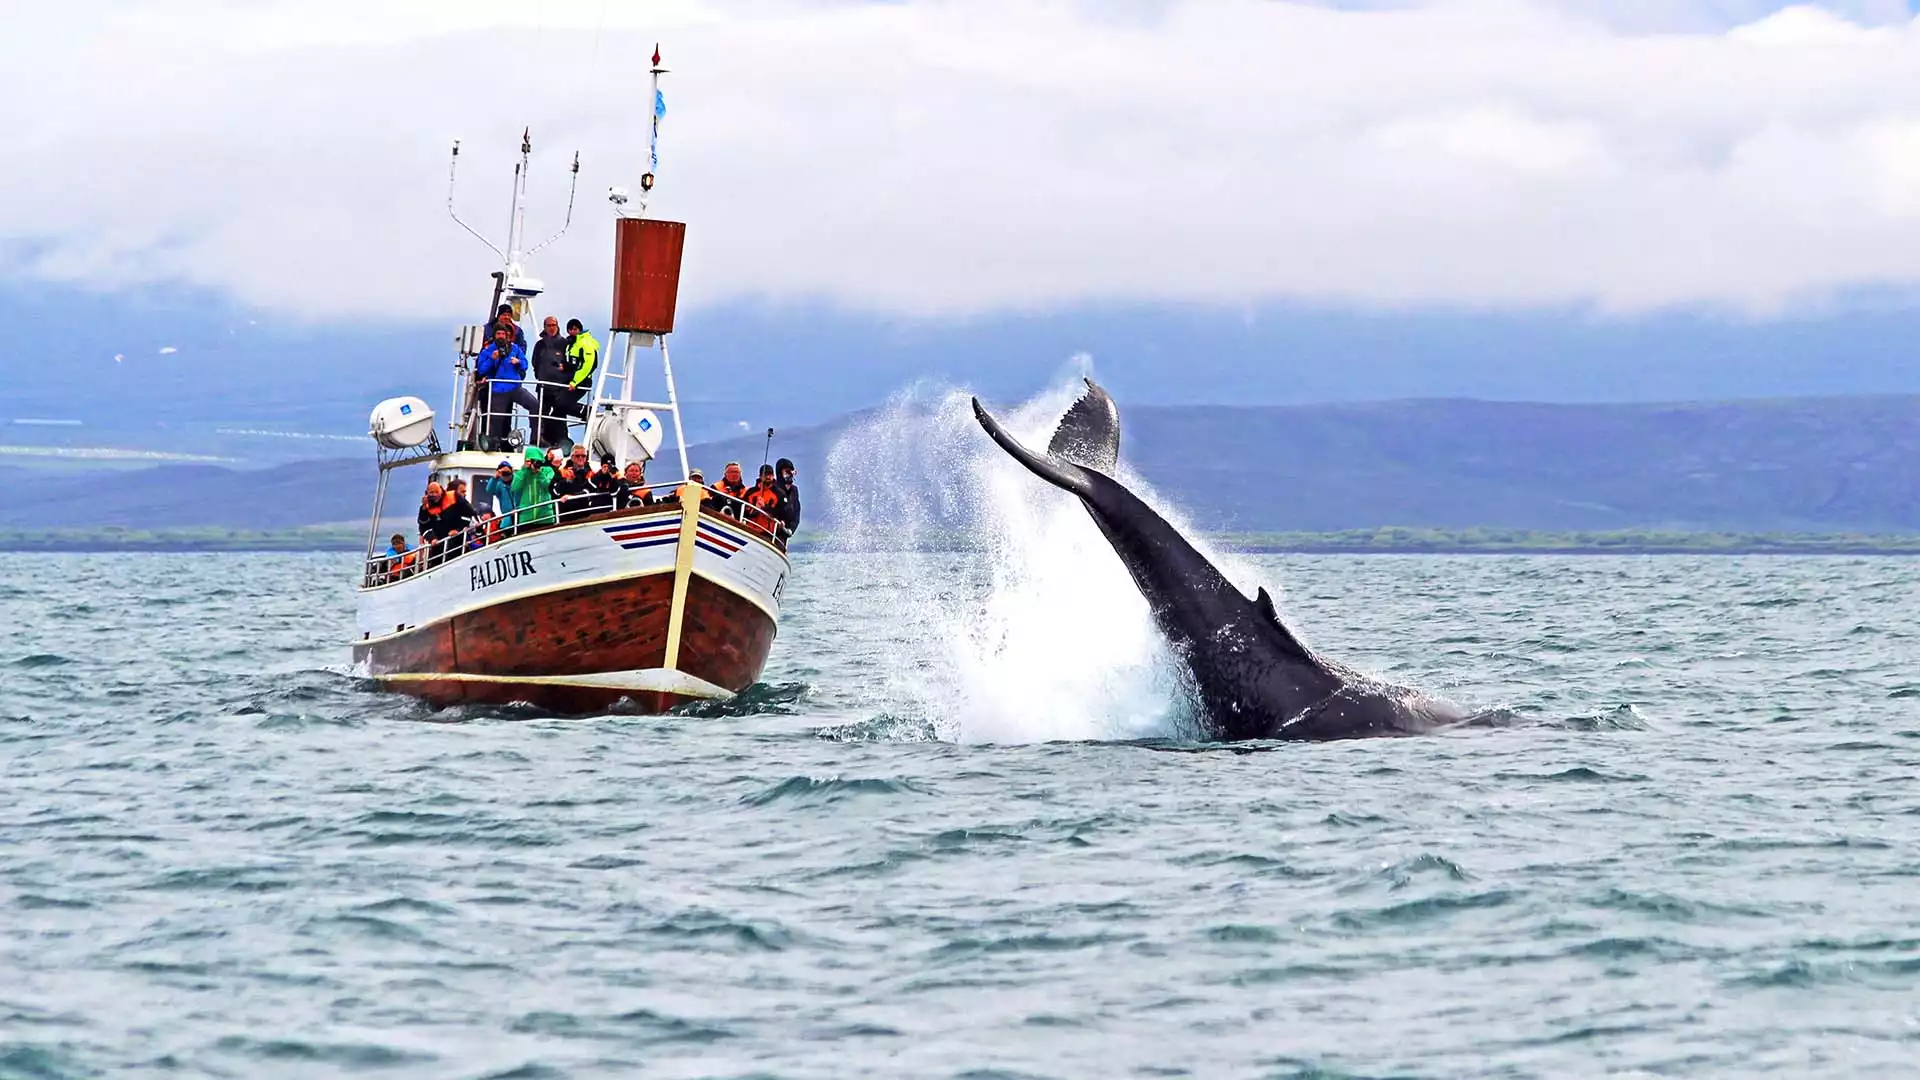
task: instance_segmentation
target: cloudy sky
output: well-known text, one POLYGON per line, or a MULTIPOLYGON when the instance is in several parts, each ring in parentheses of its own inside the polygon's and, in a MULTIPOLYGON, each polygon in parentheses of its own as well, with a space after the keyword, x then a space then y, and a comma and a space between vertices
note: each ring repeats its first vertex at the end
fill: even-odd
POLYGON ((98 291, 189 287, 291 320, 441 319, 470 311, 493 257, 445 217, 448 146, 463 140, 458 206, 485 233, 504 232, 511 160, 524 124, 536 142, 530 233, 558 228, 572 152, 584 160, 574 229, 534 266, 557 294, 604 296, 608 185, 634 183, 645 161, 645 58, 659 39, 668 68, 657 213, 691 221, 687 301, 696 305, 755 299, 891 317, 994 316, 1090 304, 1283 302, 1365 310, 1578 311, 1628 319, 1684 309, 1766 321, 1830 309, 1861 293, 1902 298, 1920 277, 1920 28, 1901 0, 1786 6, 1754 0, 1415 0, 1335 5, 1267 0, 981 0, 860 4, 813 0, 467 0, 433 3, 176 0, 58 4, 1 3, 0 81, 10 112, 0 234, 15 276, 98 291))

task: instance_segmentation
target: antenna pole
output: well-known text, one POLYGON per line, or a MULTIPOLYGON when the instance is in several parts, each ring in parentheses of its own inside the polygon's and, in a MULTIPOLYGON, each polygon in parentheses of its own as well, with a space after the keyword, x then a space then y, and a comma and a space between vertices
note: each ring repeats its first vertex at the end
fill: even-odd
POLYGON ((572 177, 566 214, 561 230, 536 245, 526 253, 528 257, 561 238, 570 227, 571 215, 574 206, 580 163, 579 152, 576 150, 571 168, 572 177))
POLYGON ((518 273, 521 256, 520 245, 523 237, 525 208, 525 197, 529 168, 529 159, 531 151, 530 132, 530 128, 523 130, 523 137, 520 162, 516 166, 512 215, 510 219, 507 258, 509 273, 518 273))
POLYGON ((466 231, 494 251, 496 255, 505 258, 505 254, 477 231, 458 217, 454 207, 454 190, 460 144, 457 139, 453 142, 449 174, 449 187, 447 204, 449 213, 453 220, 466 231))
POLYGON ((770 457, 770 445, 775 433, 775 428, 769 427, 766 433, 766 444, 763 450, 763 465, 767 464, 770 457))

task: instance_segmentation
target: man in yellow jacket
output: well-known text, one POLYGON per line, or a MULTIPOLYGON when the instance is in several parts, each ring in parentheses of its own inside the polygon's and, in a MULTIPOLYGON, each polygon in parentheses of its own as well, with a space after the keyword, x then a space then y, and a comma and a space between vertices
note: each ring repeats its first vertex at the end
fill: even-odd
POLYGON ((599 342, 585 329, 581 320, 574 318, 567 321, 568 341, 565 357, 572 372, 567 393, 571 395, 571 400, 565 403, 566 411, 582 418, 586 417, 586 408, 580 403, 591 391, 600 351, 599 342))

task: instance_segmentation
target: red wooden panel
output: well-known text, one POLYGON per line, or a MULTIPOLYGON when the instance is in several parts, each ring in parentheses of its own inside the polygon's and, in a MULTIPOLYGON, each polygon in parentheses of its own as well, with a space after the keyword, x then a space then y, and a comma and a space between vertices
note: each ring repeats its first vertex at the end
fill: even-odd
MULTIPOLYGON (((562 675, 656 667, 662 664, 673 575, 657 574, 518 599, 459 614, 449 620, 382 640, 353 643, 354 659, 375 674, 457 671, 510 678, 515 675, 562 675)), ((680 667, 688 673, 735 692, 754 684, 763 669, 778 627, 762 609, 736 594, 695 575, 689 583, 680 667)), ((435 704, 525 701, 562 713, 585 713, 602 709, 624 695, 619 690, 534 684, 425 681, 405 684, 405 691, 435 704)), ((640 702, 642 708, 663 711, 679 703, 671 694, 640 702)))
POLYGON ((624 218, 617 221, 612 330, 664 334, 673 329, 686 225, 680 222, 624 218))

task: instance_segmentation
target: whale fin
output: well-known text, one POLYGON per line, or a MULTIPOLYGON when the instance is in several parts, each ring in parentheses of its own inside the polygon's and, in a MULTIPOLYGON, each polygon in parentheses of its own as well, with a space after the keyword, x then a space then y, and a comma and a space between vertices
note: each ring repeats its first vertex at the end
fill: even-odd
POLYGON ((1080 466, 1057 457, 1035 454, 1007 432, 984 407, 978 398, 973 398, 972 404, 977 420, 990 437, 1007 453, 1041 478, 1084 499, 1090 495, 1092 487, 1086 471, 1080 466))
POLYGON ((1295 660, 1310 661, 1314 659, 1311 653, 1293 634, 1280 619, 1273 601, 1265 587, 1258 587, 1255 605, 1259 613, 1267 619, 1280 634, 1283 649, 1292 654, 1295 660))
POLYGON ((1046 451, 1052 457, 1111 476, 1115 471, 1118 459, 1120 430, 1117 408, 1108 394, 1090 379, 1084 379, 1087 389, 1064 414, 1046 451))

